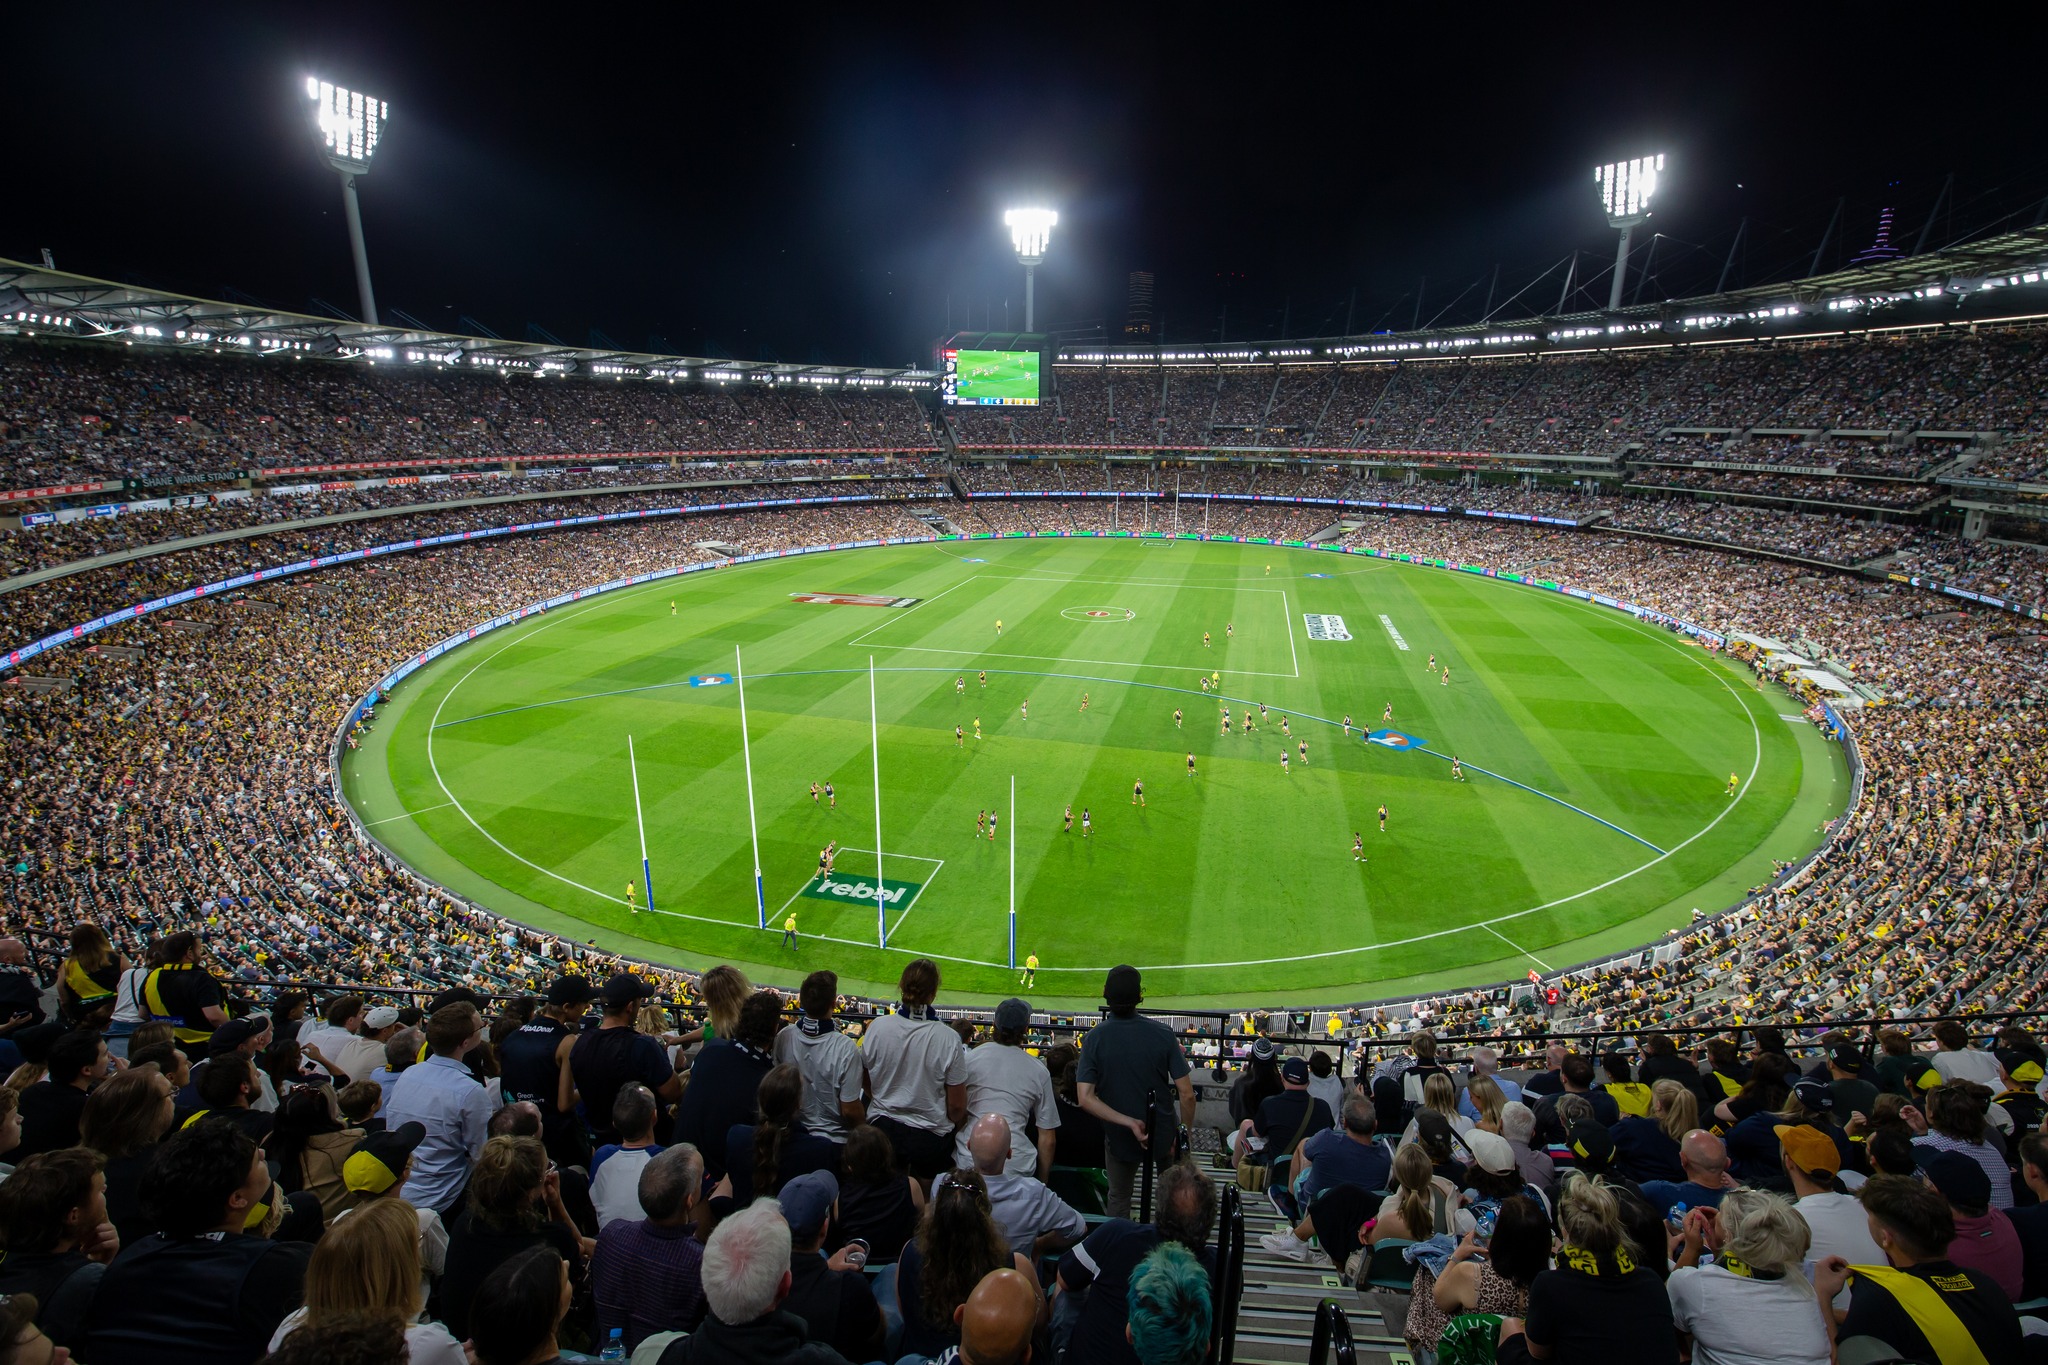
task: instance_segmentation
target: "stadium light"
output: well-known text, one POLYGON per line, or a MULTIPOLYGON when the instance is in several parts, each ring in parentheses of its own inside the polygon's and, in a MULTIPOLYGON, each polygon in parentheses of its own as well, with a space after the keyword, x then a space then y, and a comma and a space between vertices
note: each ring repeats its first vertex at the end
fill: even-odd
POLYGON ((1042 258, 1049 242, 1050 233, 1058 219, 1057 212, 1049 209, 1025 208, 1007 210, 1004 221, 1010 227, 1014 246, 1026 271, 1025 333, 1034 332, 1034 285, 1035 268, 1042 258))
POLYGON ((307 96, 316 104, 316 125, 324 141, 329 161, 341 178, 363 321, 372 325, 378 324, 356 189, 356 178, 366 173, 388 118, 388 103, 308 76, 305 83, 307 96))
POLYGON ((1610 163, 1595 169, 1595 180, 1600 186, 1609 224, 1621 231, 1616 267, 1611 286, 1609 308, 1612 312, 1620 307, 1633 229, 1650 216, 1650 200, 1656 191, 1665 160, 1663 153, 1622 162, 1610 163))

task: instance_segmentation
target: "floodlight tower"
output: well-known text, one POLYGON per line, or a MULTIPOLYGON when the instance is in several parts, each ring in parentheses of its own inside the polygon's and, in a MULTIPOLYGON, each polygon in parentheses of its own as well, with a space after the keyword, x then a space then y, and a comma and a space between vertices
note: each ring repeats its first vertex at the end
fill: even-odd
POLYGON ((1658 154, 1624 162, 1612 163, 1596 168, 1595 179, 1600 186, 1609 223, 1622 232, 1610 294, 1609 311, 1620 308, 1633 228, 1650 217, 1649 202, 1658 185, 1658 177, 1664 166, 1664 154, 1658 154))
POLYGON ((374 326, 378 321, 367 258, 356 186, 357 177, 368 172, 370 159, 388 119, 388 103, 309 76, 306 80, 306 95, 316 103, 316 122, 327 151, 329 162, 340 174, 363 321, 374 326))
POLYGON ((1010 227, 1015 248, 1026 271, 1025 333, 1034 332, 1034 274, 1048 244, 1051 230, 1057 223, 1057 212, 1049 209, 1023 208, 1005 212, 1005 223, 1010 227))

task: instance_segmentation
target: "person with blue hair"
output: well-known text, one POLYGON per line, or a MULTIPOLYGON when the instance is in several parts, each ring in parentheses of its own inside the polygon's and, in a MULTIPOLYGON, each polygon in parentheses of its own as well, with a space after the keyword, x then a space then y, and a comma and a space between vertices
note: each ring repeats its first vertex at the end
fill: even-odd
POLYGON ((1207 1354, 1211 1338, 1211 1282, 1209 1272, 1185 1245, 1166 1241, 1148 1254, 1131 1278, 1127 1294, 1127 1320, 1126 1335, 1140 1365, 1198 1365, 1207 1354))

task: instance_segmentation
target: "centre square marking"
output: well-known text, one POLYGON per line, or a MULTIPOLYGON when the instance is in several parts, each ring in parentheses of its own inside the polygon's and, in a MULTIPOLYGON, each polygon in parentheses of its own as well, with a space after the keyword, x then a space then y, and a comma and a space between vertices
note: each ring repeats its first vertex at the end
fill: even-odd
POLYGON ((1084 623, 1098 621, 1126 622, 1135 618, 1135 612, 1127 608, 1091 606, 1061 608, 1060 615, 1065 619, 1084 623))

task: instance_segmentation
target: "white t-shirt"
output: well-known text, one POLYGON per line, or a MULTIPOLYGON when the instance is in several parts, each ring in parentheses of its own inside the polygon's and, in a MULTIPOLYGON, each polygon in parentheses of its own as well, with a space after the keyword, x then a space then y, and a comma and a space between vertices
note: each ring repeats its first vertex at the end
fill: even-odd
MULTIPOLYGON (((1818 1262, 1839 1254, 1852 1265, 1886 1266, 1887 1262, 1881 1250, 1870 1235, 1867 1217, 1860 1201, 1851 1195, 1830 1193, 1805 1196, 1793 1205, 1811 1230, 1811 1243, 1808 1260, 1818 1262)), ((1846 1286, 1834 1300, 1837 1307, 1846 1310, 1851 1297, 1846 1286)))
POLYGON ((357 1036, 346 1030, 323 1022, 308 1033, 303 1032, 300 1038, 301 1046, 317 1048, 326 1061, 332 1064, 330 1071, 341 1068, 340 1058, 348 1045, 357 1036))
POLYGON ((1974 1081, 1986 1086, 1996 1093, 2003 1088, 1996 1058, 1986 1052, 1971 1048, 1957 1051, 1939 1051, 1930 1058, 1931 1065, 1946 1081, 1965 1080, 1974 1081))
POLYGON ((639 1221, 647 1216, 638 1198, 638 1184, 645 1167, 662 1149, 658 1147, 642 1148, 621 1148, 606 1154, 591 1180, 590 1193, 600 1228, 615 1221, 628 1220, 639 1221))
POLYGON ((1674 1268, 1667 1285, 1675 1326, 1694 1336, 1693 1365, 1830 1365, 1830 1345, 1813 1289, 1798 1272, 1776 1281, 1740 1277, 1719 1266, 1674 1268))
POLYGON ((1034 1123, 1042 1132, 1058 1128, 1060 1120, 1047 1065, 1021 1047, 988 1042, 966 1052, 968 1123, 962 1126, 956 1138, 955 1165, 970 1170, 974 1164, 968 1150, 968 1137, 974 1121, 991 1112, 1002 1115, 1010 1124, 1010 1154, 1006 1169, 1011 1175, 1036 1176, 1037 1151, 1026 1135, 1026 1123, 1034 1123))
POLYGON ((149 1019, 149 1010, 143 999, 143 988, 150 969, 138 966, 131 967, 122 973, 116 991, 116 1006, 112 1018, 114 1022, 140 1025, 149 1019))
MULTIPOLYGON (((461 1343, 455 1339, 445 1326, 437 1322, 415 1323, 406 1330, 409 1365, 468 1365, 467 1355, 461 1343)), ((282 1321, 268 1344, 268 1350, 273 1351, 304 1321, 307 1311, 304 1307, 295 1310, 282 1321)))
POLYGON ((860 1042, 871 1092, 870 1119, 891 1118, 906 1126, 949 1135, 954 1126, 946 1111, 945 1087, 967 1082, 966 1051, 950 1024, 937 1019, 913 1019, 901 1014, 887 1014, 873 1021, 860 1042))
POLYGON ((847 1127, 839 1105, 860 1102, 863 1090, 863 1054, 851 1038, 833 1027, 813 1035, 805 1034, 800 1024, 791 1024, 777 1034, 773 1052, 775 1062, 796 1064, 803 1078, 803 1120, 806 1130, 842 1144, 847 1140, 847 1127))

